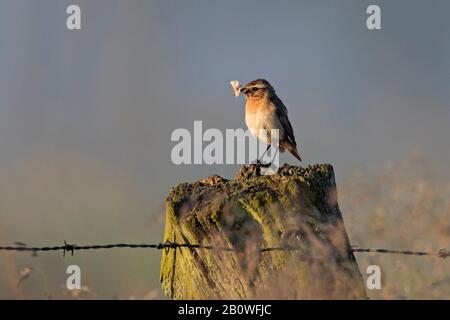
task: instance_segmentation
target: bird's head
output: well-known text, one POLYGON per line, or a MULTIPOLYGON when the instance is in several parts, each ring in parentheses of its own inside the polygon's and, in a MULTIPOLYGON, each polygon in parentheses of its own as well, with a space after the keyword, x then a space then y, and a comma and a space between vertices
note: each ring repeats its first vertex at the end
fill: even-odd
POLYGON ((252 81, 247 84, 240 89, 241 93, 245 94, 248 99, 258 99, 262 98, 267 95, 275 92, 274 88, 273 88, 267 80, 263 79, 258 79, 253 81, 252 81))

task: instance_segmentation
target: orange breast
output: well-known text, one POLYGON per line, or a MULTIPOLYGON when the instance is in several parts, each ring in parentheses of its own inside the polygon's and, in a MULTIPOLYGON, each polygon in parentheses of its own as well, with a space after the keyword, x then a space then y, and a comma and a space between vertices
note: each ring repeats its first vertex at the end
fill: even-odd
POLYGON ((246 105, 246 113, 251 114, 253 114, 263 112, 275 112, 275 108, 267 97, 263 97, 265 98, 257 99, 248 99, 246 105))

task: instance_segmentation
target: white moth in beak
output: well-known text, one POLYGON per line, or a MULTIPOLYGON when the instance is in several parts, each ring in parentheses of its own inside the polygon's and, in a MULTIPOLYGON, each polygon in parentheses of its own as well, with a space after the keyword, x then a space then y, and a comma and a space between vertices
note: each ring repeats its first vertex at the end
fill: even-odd
POLYGON ((230 82, 233 92, 234 96, 237 97, 240 95, 241 91, 240 84, 238 80, 234 80, 230 81, 230 82))

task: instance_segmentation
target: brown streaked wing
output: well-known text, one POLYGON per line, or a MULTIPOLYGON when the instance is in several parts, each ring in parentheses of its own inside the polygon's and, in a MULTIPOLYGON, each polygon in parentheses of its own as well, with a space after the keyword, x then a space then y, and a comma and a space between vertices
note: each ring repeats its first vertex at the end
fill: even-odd
POLYGON ((296 143, 292 126, 288 118, 288 113, 287 109, 279 97, 275 94, 274 94, 270 96, 270 101, 275 105, 276 109, 276 114, 280 121, 286 133, 287 139, 296 147, 296 143))

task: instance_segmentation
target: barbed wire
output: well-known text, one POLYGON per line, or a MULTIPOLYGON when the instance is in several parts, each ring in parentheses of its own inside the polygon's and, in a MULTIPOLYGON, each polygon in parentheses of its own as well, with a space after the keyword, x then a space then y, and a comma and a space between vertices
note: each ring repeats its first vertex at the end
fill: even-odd
MULTIPOLYGON (((68 251, 73 256, 75 251, 95 250, 116 248, 143 249, 149 249, 166 250, 167 253, 170 249, 184 248, 199 249, 225 251, 234 252, 239 251, 239 249, 227 247, 221 247, 199 244, 179 243, 167 241, 164 243, 151 244, 141 243, 123 243, 107 244, 85 245, 81 246, 74 244, 70 244, 64 241, 64 245, 56 246, 30 247, 23 243, 19 243, 15 246, 0 246, 0 251, 31 252, 35 254, 38 252, 62 251, 64 257, 68 251)), ((362 248, 358 246, 352 246, 350 250, 354 253, 367 253, 390 254, 424 256, 428 256, 442 258, 446 258, 450 257, 450 251, 446 249, 442 249, 437 252, 397 250, 378 248, 362 248)), ((260 248, 257 250, 261 253, 273 251, 290 251, 303 250, 304 248, 285 246, 278 247, 274 247, 260 248)))
POLYGON ((361 248, 353 245, 352 250, 355 253, 378 253, 385 254, 383 253, 390 254, 408 255, 421 256, 432 256, 440 258, 446 258, 450 257, 450 251, 446 249, 441 249, 437 252, 415 251, 403 250, 381 249, 365 248, 361 248))

